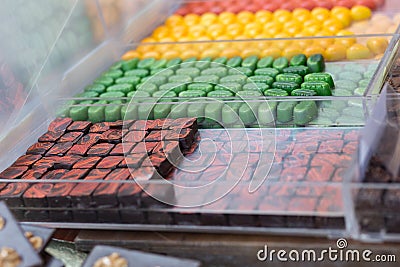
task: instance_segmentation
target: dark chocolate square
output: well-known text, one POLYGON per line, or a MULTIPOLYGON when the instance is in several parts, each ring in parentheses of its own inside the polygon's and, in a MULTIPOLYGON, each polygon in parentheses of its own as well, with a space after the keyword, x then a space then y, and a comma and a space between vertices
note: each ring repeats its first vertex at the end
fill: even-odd
POLYGON ((107 156, 114 147, 114 145, 113 144, 103 143, 99 143, 101 144, 97 144, 91 147, 87 153, 88 156, 103 156, 101 157, 107 156))
POLYGON ((24 173, 28 170, 28 167, 26 166, 10 166, 1 173, 0 174, 0 179, 17 179, 21 178, 24 173))
POLYGON ((92 133, 102 133, 107 131, 111 128, 110 127, 109 123, 105 122, 99 122, 101 123, 96 123, 91 126, 89 132, 92 133))
POLYGON ((85 133, 79 132, 67 132, 63 136, 62 135, 58 141, 59 143, 68 142, 76 143, 84 134, 85 133))
POLYGON ((110 156, 121 156, 129 154, 132 149, 136 146, 136 143, 118 143, 120 144, 116 144, 114 148, 110 153, 110 156))
POLYGON ((14 166, 30 166, 32 165, 40 159, 43 157, 40 155, 35 155, 27 154, 29 155, 24 155, 18 158, 13 165, 14 166))
POLYGON ((68 126, 72 124, 72 119, 70 118, 57 118, 51 122, 48 127, 48 131, 53 132, 64 132, 68 127, 68 126))
POLYGON ((90 133, 85 135, 76 143, 78 144, 83 145, 92 145, 97 144, 101 137, 101 134, 99 133, 90 133))
POLYGON ((56 142, 64 133, 63 131, 55 132, 49 132, 51 131, 47 132, 40 137, 39 137, 38 141, 41 142, 56 142))
POLYGON ((113 169, 117 168, 117 166, 121 163, 124 158, 123 156, 108 156, 104 158, 97 164, 96 168, 102 169, 101 168, 109 169, 113 169))
POLYGON ((67 153, 67 155, 72 155, 85 156, 87 152, 92 146, 92 144, 74 144, 71 148, 67 153))
POLYGON ((46 156, 61 156, 65 155, 68 151, 73 145, 73 143, 71 142, 67 142, 63 143, 56 143, 46 154, 46 156))
POLYGON ((120 143, 122 139, 122 130, 114 129, 113 130, 109 130, 103 133, 102 134, 100 141, 103 142, 112 143, 117 144, 115 143, 120 143))
POLYGON ((126 134, 123 138, 123 142, 126 143, 137 143, 142 142, 148 133, 147 131, 129 131, 131 132, 127 132, 126 134))
POLYGON ((76 131, 86 133, 90 128, 92 124, 90 121, 74 121, 69 127, 68 125, 67 131, 76 131))
POLYGON ((29 147, 26 153, 29 154, 39 155, 43 155, 52 147, 54 143, 50 142, 38 142, 29 147))
POLYGON ((103 158, 99 157, 94 156, 90 157, 84 157, 79 160, 74 164, 73 169, 90 169, 94 168, 94 166, 103 158))

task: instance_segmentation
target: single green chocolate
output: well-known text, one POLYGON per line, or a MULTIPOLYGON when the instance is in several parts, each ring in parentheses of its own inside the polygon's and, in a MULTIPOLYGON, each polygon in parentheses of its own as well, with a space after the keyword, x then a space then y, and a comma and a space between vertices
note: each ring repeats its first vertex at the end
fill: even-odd
POLYGON ((102 84, 91 84, 93 85, 89 85, 85 87, 84 91, 93 92, 95 92, 99 94, 104 93, 106 90, 106 86, 102 84))
POLYGON ((228 73, 228 69, 226 67, 218 66, 219 67, 210 68, 202 70, 201 73, 202 76, 213 75, 220 77, 223 77, 227 75, 228 73))
POLYGON ((298 54, 298 55, 293 56, 291 60, 290 61, 290 66, 305 66, 307 63, 307 59, 306 55, 302 54, 298 54))
POLYGON ((107 88, 107 92, 121 92, 125 95, 130 92, 133 91, 133 87, 134 88, 132 84, 117 84, 112 86, 111 86, 107 88))
POLYGON ((165 84, 164 84, 159 87, 159 91, 168 91, 173 90, 176 94, 180 94, 178 93, 185 91, 187 87, 186 84, 178 83, 167 83, 165 84))
POLYGON ((307 60, 307 66, 309 69, 311 73, 324 72, 325 68, 325 62, 324 58, 322 54, 313 54, 315 55, 311 55, 307 60))
POLYGON ((168 62, 168 60, 166 59, 160 59, 156 61, 150 66, 151 71, 152 70, 162 69, 165 68, 168 62))
POLYGON ((279 70, 272 68, 271 68, 267 67, 269 68, 264 68, 256 69, 254 72, 255 75, 266 75, 271 77, 274 78, 280 73, 279 70))
POLYGON ((274 59, 272 56, 268 56, 268 57, 261 58, 258 62, 257 65, 257 69, 265 68, 269 68, 272 67, 272 66, 274 59))
POLYGON ((237 83, 242 85, 246 83, 248 77, 245 75, 238 74, 234 75, 230 75, 223 77, 220 79, 220 83, 237 83))
POLYGON ((289 66, 289 62, 287 58, 285 57, 280 57, 275 59, 272 66, 276 69, 280 71, 278 72, 283 72, 283 69, 289 66))
POLYGON ((194 84, 189 84, 187 87, 188 90, 201 90, 207 93, 208 93, 214 90, 214 86, 212 84, 204 83, 192 83, 194 84))
POLYGON ((152 65, 156 63, 156 59, 154 58, 147 58, 140 60, 137 65, 137 68, 140 69, 150 69, 152 65))
POLYGON ((269 90, 265 90, 264 93, 265 96, 269 96, 282 97, 287 96, 289 95, 287 91, 282 89, 267 89, 269 90))
POLYGON ((106 77, 102 76, 98 78, 94 81, 94 84, 101 84, 107 87, 113 85, 114 83, 114 79, 110 77, 106 77))
POLYGON ((123 71, 116 69, 112 70, 109 70, 101 75, 104 77, 109 77, 113 79, 114 80, 119 78, 123 76, 124 75, 123 71))
POLYGON ((167 118, 171 111, 172 104, 156 104, 153 111, 154 115, 154 119, 156 119, 167 118))
POLYGON ((249 68, 253 70, 256 68, 257 64, 259 59, 258 56, 248 56, 250 57, 246 57, 242 62, 241 66, 244 67, 249 68))
POLYGON ((198 68, 192 67, 194 68, 185 68, 176 70, 176 75, 180 75, 191 76, 189 77, 194 78, 200 75, 200 70, 198 68))
POLYGON ((219 76, 215 75, 200 75, 202 76, 195 77, 193 81, 196 82, 201 82, 213 84, 218 84, 220 79, 219 76))
POLYGON ((226 65, 231 68, 240 67, 242 62, 242 58, 238 56, 236 57, 231 58, 227 61, 226 65))
POLYGON ((179 93, 179 97, 188 98, 204 97, 206 96, 206 92, 205 92, 201 90, 187 90, 189 91, 184 91, 179 93))
POLYGON ((152 83, 148 82, 144 82, 146 83, 142 83, 138 85, 137 84, 136 90, 139 91, 144 91, 150 93, 148 94, 152 94, 157 91, 158 91, 158 89, 156 85, 152 83))
POLYGON ((258 108, 258 112, 257 121, 262 125, 267 125, 273 123, 275 120, 276 116, 277 102, 267 101, 269 102, 264 102, 260 104, 258 108))
POLYGON ((293 112, 294 108, 297 104, 297 102, 295 101, 282 101, 284 102, 280 102, 277 107, 277 120, 280 122, 285 123, 293 120, 293 112))
POLYGON ((187 83, 192 82, 192 78, 190 76, 186 75, 172 75, 174 76, 170 76, 168 80, 171 84, 171 82, 174 83, 174 82, 177 83, 187 83))
POLYGON ((139 61, 139 59, 137 58, 133 58, 135 59, 131 59, 126 61, 122 61, 121 64, 121 69, 126 72, 127 71, 128 71, 132 70, 136 68, 139 61))
POLYGON ((139 77, 142 78, 147 77, 149 74, 149 70, 145 69, 135 69, 125 72, 124 76, 126 77, 133 76, 139 77))
POLYGON ((256 75, 248 78, 249 83, 250 82, 259 83, 263 83, 269 85, 267 86, 271 86, 274 82, 274 78, 271 77, 267 75, 261 76, 263 75, 256 75))
POLYGON ((316 82, 321 81, 325 82, 329 84, 331 89, 332 89, 335 87, 334 82, 332 76, 328 73, 310 73, 312 74, 308 74, 304 77, 304 81, 307 82, 316 82))
POLYGON ((221 117, 222 118, 222 122, 226 125, 230 125, 236 123, 240 118, 238 114, 239 114, 239 110, 242 105, 242 103, 240 102, 228 102, 223 105, 221 117))
POLYGON ((157 85, 155 86, 160 86, 166 83, 167 83, 167 77, 162 75, 156 75, 154 76, 149 76, 142 79, 142 83, 150 82, 151 83, 157 85))
POLYGON ((212 91, 207 94, 208 97, 215 98, 222 98, 231 97, 235 95, 230 91, 224 90, 214 90, 216 91, 212 91))
POLYGON ((108 104, 108 102, 104 100, 101 100, 96 102, 96 105, 88 107, 88 120, 94 123, 101 122, 105 121, 105 104, 108 104))
POLYGON ((285 74, 280 74, 276 76, 276 82, 293 82, 298 84, 300 86, 303 81, 303 77, 298 74, 290 73, 283 73, 285 74))
POLYGON ((127 77, 122 77, 117 79, 115 82, 117 84, 129 84, 133 85, 133 88, 137 88, 135 87, 140 83, 141 79, 140 77, 132 76, 125 76, 127 77))
POLYGON ((245 91, 251 90, 255 90, 263 92, 271 87, 268 84, 256 82, 251 82, 244 85, 243 85, 242 89, 245 91))
POLYGON ((293 114, 293 120, 296 125, 305 125, 312 121, 313 120, 318 116, 318 109, 316 104, 315 101, 302 101, 294 107, 293 114))
POLYGON ((226 90, 230 91, 234 93, 236 93, 241 90, 242 90, 242 85, 238 83, 221 83, 215 86, 215 90, 226 90))

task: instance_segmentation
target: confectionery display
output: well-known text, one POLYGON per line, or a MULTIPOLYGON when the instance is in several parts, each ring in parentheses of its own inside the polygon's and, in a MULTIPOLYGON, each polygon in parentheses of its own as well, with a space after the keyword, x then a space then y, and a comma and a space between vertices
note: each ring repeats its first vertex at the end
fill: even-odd
POLYGON ((229 12, 224 12, 217 14, 208 12, 201 15, 189 14, 184 16, 173 15, 166 20, 165 24, 155 29, 150 37, 143 39, 140 46, 135 50, 128 51, 122 58, 127 59, 135 57, 148 58, 172 58, 179 57, 183 58, 224 57, 240 56, 245 57, 252 55, 262 56, 289 57, 294 54, 301 53, 308 55, 319 53, 324 54, 329 60, 362 59, 381 57, 388 45, 388 39, 384 37, 372 37, 367 41, 362 38, 355 38, 354 34, 392 33, 396 31, 399 18, 398 14, 393 18, 378 13, 371 17, 371 10, 365 6, 355 5, 351 9, 341 6, 336 6, 331 9, 320 7, 309 10, 302 8, 297 8, 292 11, 281 9, 271 12, 267 10, 260 10, 256 12, 243 11, 236 14, 229 12), (304 40, 299 37, 311 37, 313 36, 338 36, 342 38, 332 39, 327 38, 304 40), (276 38, 287 39, 280 42, 256 42, 250 40, 276 38), (162 44, 176 41, 186 43, 181 45, 162 44), (234 42, 227 42, 227 40, 237 40, 234 42), (213 43, 205 41, 218 41, 213 43), (154 45, 157 41, 161 44, 154 45), (343 36, 353 36, 348 38, 343 36))
MULTIPOLYGON (((83 0, 58 3, 46 0, 34 4, 18 1, 0 4, 5 23, 0 34, 4 41, 0 55, 0 150, 0 266, 64 266, 47 251, 55 232, 43 226, 71 228, 216 233, 290 233, 313 236, 342 236, 374 241, 399 240, 400 169, 397 165, 400 158, 398 130, 400 79, 399 35, 400 5, 394 0, 288 0, 223 0, 150 1, 140 0, 83 0)), ((148 263, 165 266, 200 266, 198 262, 149 254, 113 247, 99 246, 89 255, 83 266, 144 266, 148 263)))
POLYGON ((209 12, 217 13, 228 12, 237 13, 243 11, 258 12, 256 11, 263 10, 274 11, 278 9, 292 10, 299 7, 310 10, 316 7, 322 7, 330 9, 335 6, 341 6, 349 8, 353 7, 355 5, 362 5, 367 6, 372 9, 374 9, 384 4, 384 0, 359 0, 355 1, 351 0, 337 1, 330 0, 322 1, 306 0, 308 1, 290 1, 260 0, 250 0, 245 3, 242 1, 229 0, 227 1, 190 1, 178 9, 175 13, 182 15, 192 14, 192 13, 200 15, 209 12))

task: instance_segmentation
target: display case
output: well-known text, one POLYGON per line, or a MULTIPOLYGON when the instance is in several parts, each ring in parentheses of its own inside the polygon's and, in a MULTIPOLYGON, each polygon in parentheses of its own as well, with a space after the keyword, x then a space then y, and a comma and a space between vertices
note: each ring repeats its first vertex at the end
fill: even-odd
MULTIPOLYGON (((6 170, 0 180, 0 198, 5 200, 21 221, 59 227, 145 230, 260 233, 290 233, 295 235, 328 236, 347 236, 349 221, 346 197, 343 201, 343 178, 351 162, 352 154, 357 150, 359 132, 369 118, 376 99, 369 95, 377 73, 381 73, 398 41, 398 34, 281 38, 266 38, 254 41, 249 40, 146 43, 139 42, 177 9, 180 1, 155 1, 140 1, 130 9, 118 9, 125 14, 114 20, 104 13, 106 1, 67 1, 55 4, 44 1, 37 5, 38 12, 17 11, 30 14, 35 18, 40 17, 44 6, 53 6, 60 14, 56 29, 44 28, 52 38, 37 42, 44 45, 46 49, 30 51, 30 35, 16 35, 9 46, 2 48, 2 92, 16 104, 0 103, 2 110, 0 120, 4 126, 0 132, 0 171, 6 170), (390 49, 361 51, 334 50, 328 55, 325 70, 332 75, 335 86, 330 96, 267 97, 263 95, 231 95, 223 98, 160 96, 113 96, 102 100, 98 95, 79 95, 106 71, 119 69, 121 57, 125 52, 134 49, 166 51, 171 48, 181 51, 197 51, 193 63, 205 68, 227 48, 257 48, 242 56, 277 57, 264 51, 271 47, 284 51, 287 59, 302 52, 311 44, 328 46, 344 42, 358 43, 368 47, 368 41, 379 37, 390 49), (177 119, 193 116, 198 133, 192 133, 193 144, 185 150, 171 170, 160 177, 153 173, 138 183, 129 177, 141 176, 127 165, 120 167, 125 155, 123 138, 108 139, 102 136, 109 130, 124 132, 126 124, 135 121, 177 119), (72 168, 89 153, 73 158, 67 154, 77 140, 91 133, 101 136, 102 149, 90 152, 96 162, 86 162, 83 168, 72 168), (53 141, 46 139, 56 127, 64 128, 53 141), (98 108, 97 121, 89 121, 89 110, 98 108), (300 119, 293 116, 294 106, 300 105, 300 119), (219 53, 204 55, 198 51, 217 49, 219 53), (82 117, 74 118, 78 126, 67 128, 72 124, 71 113, 82 117), (67 41, 75 42, 80 45, 71 48, 67 41), (113 155, 109 154, 118 146, 121 151, 113 155), (41 138, 40 142, 39 151, 34 144, 41 138), (278 106, 288 111, 278 111, 278 106)), ((11 18, 20 5, 14 1, 1 11, 3 18, 11 18)), ((16 24, 11 23, 1 26, 1 36, 11 36, 16 24)), ((244 72, 233 67, 221 72, 241 72, 237 78, 241 80, 249 78, 244 72)), ((161 70, 146 82, 165 79, 161 70)), ((306 56, 327 52, 316 49, 306 52, 306 56)), ((174 74, 180 66, 172 66, 168 75, 174 74)), ((146 134, 159 129, 153 125, 146 134)), ((117 7, 126 1, 113 1, 117 7)), ((213 86, 221 82, 218 75, 213 86)))
POLYGON ((399 221, 398 216, 398 193, 399 189, 398 178, 398 126, 398 115, 399 99, 390 86, 386 85, 383 89, 372 115, 362 132, 359 146, 352 165, 348 172, 344 185, 346 189, 344 193, 346 206, 346 222, 348 231, 354 238, 366 241, 400 241, 398 226, 399 221))

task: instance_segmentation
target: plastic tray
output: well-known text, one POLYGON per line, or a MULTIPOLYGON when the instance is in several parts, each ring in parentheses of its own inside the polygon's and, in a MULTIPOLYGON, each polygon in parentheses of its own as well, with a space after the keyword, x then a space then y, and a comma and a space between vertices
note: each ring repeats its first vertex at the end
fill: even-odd
POLYGON ((399 102, 398 96, 393 94, 393 89, 386 85, 376 105, 373 113, 361 135, 359 146, 352 165, 345 180, 344 189, 345 187, 344 195, 345 199, 347 231, 355 238, 365 241, 383 242, 384 241, 400 241, 399 225, 398 220, 398 192, 400 189, 400 185, 396 176, 391 176, 387 168, 391 166, 388 163, 396 159, 396 143, 398 132, 398 122, 394 116, 399 102), (380 171, 379 175, 376 171, 380 171))
MULTIPOLYGON (((356 150, 359 128, 332 128, 328 129, 310 128, 301 129, 200 129, 200 144, 193 154, 186 155, 185 159, 176 169, 168 181, 156 180, 138 183, 154 196, 175 206, 165 205, 159 202, 142 200, 139 206, 120 206, 86 207, 87 202, 81 201, 81 208, 69 208, 65 206, 54 208, 20 205, 11 208, 21 221, 63 227, 122 229, 158 230, 174 231, 178 230, 212 232, 230 231, 248 233, 289 233, 299 235, 337 236, 345 234, 344 219, 344 205, 342 199, 342 182, 346 169, 350 166, 352 153, 356 150)), ((79 185, 75 182, 57 181, 24 180, 19 183, 56 185, 62 187, 79 185)), ((94 180, 84 182, 89 187, 96 187, 104 183, 115 184, 115 182, 94 180)))

